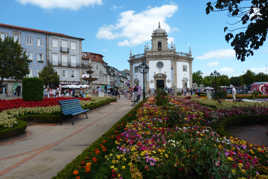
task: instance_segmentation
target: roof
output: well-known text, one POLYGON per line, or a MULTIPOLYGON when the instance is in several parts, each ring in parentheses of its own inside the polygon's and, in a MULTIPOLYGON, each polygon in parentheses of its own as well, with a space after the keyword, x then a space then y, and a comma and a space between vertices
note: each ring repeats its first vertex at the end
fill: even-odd
POLYGON ((103 55, 101 54, 94 53, 90 52, 82 52, 82 59, 89 60, 89 59, 95 62, 106 64, 103 59, 103 55))
POLYGON ((83 38, 75 37, 59 33, 52 32, 41 30, 29 28, 17 26, 5 24, 0 23, 0 27, 10 28, 24 31, 27 31, 40 33, 48 35, 60 36, 61 37, 71 38, 75 39, 84 40, 83 38))

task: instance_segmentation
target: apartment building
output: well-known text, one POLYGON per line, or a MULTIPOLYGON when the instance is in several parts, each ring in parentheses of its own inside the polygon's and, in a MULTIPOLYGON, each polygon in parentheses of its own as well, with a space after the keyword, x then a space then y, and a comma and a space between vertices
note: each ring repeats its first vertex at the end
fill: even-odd
MULTIPOLYGON (((59 75, 61 84, 80 84, 81 78, 81 60, 82 42, 84 39, 63 34, 41 30, 11 25, 5 24, 0 24, 0 38, 3 39, 7 37, 7 36, 12 37, 19 42, 24 49, 28 57, 31 61, 29 66, 30 72, 29 77, 37 77, 44 67, 50 62, 59 75)), ((12 90, 18 83, 8 79, 5 81, 9 84, 8 91, 12 90)))

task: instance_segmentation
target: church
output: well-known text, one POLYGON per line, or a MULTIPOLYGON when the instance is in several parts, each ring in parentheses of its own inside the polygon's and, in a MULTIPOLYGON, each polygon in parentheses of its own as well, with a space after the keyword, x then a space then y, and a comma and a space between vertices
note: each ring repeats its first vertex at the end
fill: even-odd
POLYGON ((168 43, 168 36, 166 30, 162 29, 159 22, 158 28, 153 31, 151 38, 151 50, 146 44, 144 49, 144 53, 140 54, 134 54, 130 53, 129 62, 130 68, 131 83, 133 87, 136 83, 138 85, 147 92, 150 90, 155 90, 159 88, 167 88, 172 89, 176 91, 180 91, 184 88, 192 88, 192 63, 193 59, 192 54, 190 48, 188 53, 177 52, 174 44, 172 43, 169 48, 168 43), (139 67, 141 63, 146 63, 149 69, 145 76, 143 81, 143 73, 140 72, 139 67))

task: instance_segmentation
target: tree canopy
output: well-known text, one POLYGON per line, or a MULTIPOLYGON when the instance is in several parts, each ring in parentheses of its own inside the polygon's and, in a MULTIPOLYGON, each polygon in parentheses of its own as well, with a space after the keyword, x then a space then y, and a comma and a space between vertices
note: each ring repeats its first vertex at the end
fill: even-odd
POLYGON ((5 78, 11 78, 17 80, 21 80, 28 74, 29 74, 29 61, 27 56, 23 49, 19 43, 14 41, 13 38, 8 37, 3 40, 2 41, 0 37, 0 85, 2 84, 5 78))
POLYGON ((202 74, 202 73, 199 69, 199 71, 193 73, 192 75, 193 83, 197 83, 195 84, 200 85, 201 84, 203 79, 202 74))
POLYGON ((268 27, 268 0, 217 0, 213 4, 210 0, 207 4, 206 11, 207 15, 208 14, 214 11, 228 11, 228 16, 236 18, 235 22, 223 28, 226 33, 225 36, 226 41, 232 43, 230 44, 236 52, 236 57, 238 60, 245 61, 246 57, 253 55, 255 50, 259 49, 263 44, 266 40, 268 27), (238 32, 235 35, 234 32, 238 32))
POLYGON ((56 88, 59 84, 59 76, 56 71, 54 71, 53 67, 50 63, 45 67, 44 67, 42 71, 39 73, 39 77, 42 81, 43 80, 45 86, 47 86, 51 88, 56 88))

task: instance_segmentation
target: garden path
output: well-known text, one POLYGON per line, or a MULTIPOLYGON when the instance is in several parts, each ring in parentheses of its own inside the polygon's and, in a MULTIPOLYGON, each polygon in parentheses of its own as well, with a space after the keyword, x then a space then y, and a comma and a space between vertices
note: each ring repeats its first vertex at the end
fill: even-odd
POLYGON ((8 140, 0 143, 0 178, 11 179, 16 179, 25 178, 29 179, 50 178, 54 176, 86 148, 103 134, 124 115, 133 107, 129 101, 125 99, 121 99, 116 102, 114 102, 109 105, 93 110, 88 113, 88 119, 74 119, 75 124, 72 126, 72 120, 62 125, 32 125, 27 127, 27 131, 24 135, 11 140, 8 140))
POLYGON ((242 126, 233 128, 228 130, 230 133, 232 135, 248 141, 250 143, 259 145, 263 145, 268 147, 268 136, 267 134, 268 130, 268 126, 267 124, 265 125, 258 125, 242 126))

